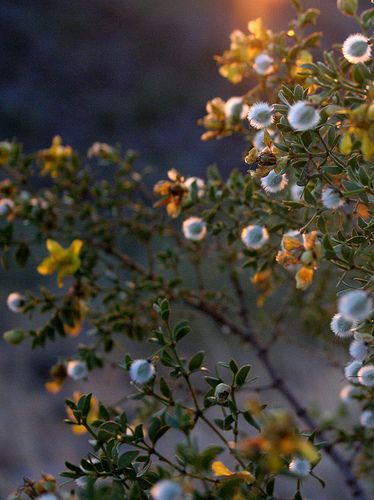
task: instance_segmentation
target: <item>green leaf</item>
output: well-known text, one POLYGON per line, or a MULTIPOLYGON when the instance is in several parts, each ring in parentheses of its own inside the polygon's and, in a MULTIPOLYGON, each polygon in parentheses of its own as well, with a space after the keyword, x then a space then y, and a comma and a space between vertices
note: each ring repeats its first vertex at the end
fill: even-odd
POLYGON ((135 460, 138 456, 140 452, 135 450, 131 451, 126 452, 119 457, 118 462, 118 468, 121 469, 125 468, 131 465, 135 460))
POLYGON ((189 323, 185 320, 181 320, 175 327, 173 333, 173 335, 176 341, 180 340, 185 336, 190 333, 191 329, 189 323))
POLYGON ((190 371, 193 371, 199 369, 203 362, 205 356, 205 352, 204 351, 200 351, 193 355, 189 361, 188 367, 190 371))
POLYGON ((247 365, 242 366, 236 374, 235 379, 235 383, 237 386, 241 386, 244 384, 249 373, 251 368, 251 365, 247 364, 247 365))

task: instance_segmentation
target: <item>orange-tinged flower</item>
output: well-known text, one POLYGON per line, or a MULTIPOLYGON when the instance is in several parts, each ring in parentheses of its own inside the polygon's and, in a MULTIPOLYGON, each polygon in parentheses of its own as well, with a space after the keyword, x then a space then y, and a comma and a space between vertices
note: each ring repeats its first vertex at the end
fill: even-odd
POLYGON ((85 318, 88 310, 86 303, 82 300, 78 300, 75 309, 75 313, 76 317, 75 317, 73 326, 66 323, 65 322, 63 326, 66 334, 73 337, 78 336, 81 331, 83 324, 85 318))
POLYGON ((170 217, 175 218, 180 214, 182 203, 189 191, 187 187, 184 184, 184 178, 174 169, 170 169, 168 173, 169 180, 163 180, 158 182, 154 187, 154 193, 162 197, 162 199, 154 204, 154 207, 166 206, 167 213, 170 217))
POLYGON ((73 149, 69 146, 63 146, 61 137, 57 135, 53 139, 50 148, 39 151, 37 156, 41 161, 43 165, 42 175, 49 174, 53 177, 57 177, 59 172, 60 167, 67 161, 71 159, 73 155, 73 149))
POLYGON ((64 279, 66 276, 73 275, 79 268, 81 263, 80 258, 80 254, 83 243, 81 240, 77 239, 72 242, 69 248, 65 249, 57 242, 51 239, 47 239, 46 245, 49 252, 50 252, 50 256, 44 259, 37 269, 40 274, 45 275, 51 274, 57 271, 58 273, 58 286, 62 288, 64 279))
POLYGON ((62 364, 55 364, 50 370, 50 374, 52 379, 45 384, 45 387, 47 391, 53 394, 56 394, 60 392, 67 375, 65 366, 62 364))
POLYGON ((212 463, 212 471, 216 477, 229 478, 237 478, 250 483, 254 482, 255 480, 254 476, 248 471, 233 472, 229 469, 220 461, 216 461, 212 463))
POLYGON ((370 215, 369 211, 368 206, 362 203, 358 203, 356 210, 357 215, 367 221, 370 219, 370 215))
MULTIPOLYGON (((90 404, 90 409, 87 418, 87 423, 89 424, 96 420, 97 420, 99 412, 98 407, 98 402, 96 398, 92 396, 90 404)), ((73 425, 72 428, 73 433, 79 435, 86 433, 87 429, 82 425, 73 425)), ((69 420, 75 421, 75 418, 71 408, 67 407, 66 412, 69 420)), ((72 399, 76 404, 82 395, 79 391, 74 391, 72 399)))
POLYGON ((260 294, 256 302, 258 307, 262 307, 264 304, 267 297, 271 294, 272 290, 272 269, 266 269, 263 271, 258 272, 251 278, 251 282, 255 288, 260 294))
POLYGON ((322 256, 322 248, 317 236, 317 230, 312 232, 303 234, 301 239, 300 235, 285 234, 282 239, 282 249, 276 254, 276 261, 288 270, 295 272, 296 287, 303 290, 311 284, 315 271, 318 267, 319 262, 322 256))

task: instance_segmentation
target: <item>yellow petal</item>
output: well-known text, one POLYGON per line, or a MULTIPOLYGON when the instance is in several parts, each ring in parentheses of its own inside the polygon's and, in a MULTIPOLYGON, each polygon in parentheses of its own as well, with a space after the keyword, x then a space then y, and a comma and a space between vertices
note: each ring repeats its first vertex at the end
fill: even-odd
POLYGON ((54 257, 58 258, 63 255, 64 251, 65 251, 59 243, 54 240, 50 239, 47 239, 46 246, 48 250, 54 257))
POLYGON ((50 257, 45 258, 42 262, 37 268, 38 273, 42 275, 48 275, 53 273, 56 269, 56 264, 55 260, 50 257))
POLYGON ((303 247, 302 243, 296 238, 288 235, 284 235, 286 236, 283 236, 282 242, 284 249, 290 251, 301 248, 303 247))
POLYGON ((212 463, 212 470, 216 477, 217 476, 232 476, 233 474, 233 472, 228 469, 221 461, 216 461, 212 463))
POLYGON ((83 246, 83 241, 76 239, 71 244, 68 250, 68 251, 73 253, 73 254, 78 256, 80 254, 82 246, 83 246))

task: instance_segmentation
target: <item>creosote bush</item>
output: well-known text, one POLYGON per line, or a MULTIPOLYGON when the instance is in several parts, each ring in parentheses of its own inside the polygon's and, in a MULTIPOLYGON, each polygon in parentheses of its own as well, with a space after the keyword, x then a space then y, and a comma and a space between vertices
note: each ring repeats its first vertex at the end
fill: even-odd
POLYGON ((58 394, 66 379, 82 380, 117 355, 119 369, 131 382, 134 391, 115 403, 97 401, 95 395, 75 393, 67 402, 67 423, 75 433, 86 435, 93 450, 78 464, 66 462, 64 487, 47 474, 36 480, 27 479, 11 498, 70 499, 277 499, 278 477, 287 476, 294 485, 294 500, 302 500, 304 480, 325 484, 318 471, 320 461, 329 456, 341 473, 353 498, 368 498, 367 488, 374 463, 372 442, 374 429, 373 296, 374 96, 372 51, 374 8, 357 13, 357 0, 337 0, 338 10, 358 21, 357 33, 347 36, 316 62, 314 53, 322 34, 311 30, 320 13, 293 0, 296 17, 283 32, 273 33, 259 19, 249 22, 248 32, 233 31, 229 49, 216 58, 220 74, 234 84, 248 80, 248 93, 225 100, 217 97, 207 103, 207 114, 199 122, 205 129, 203 141, 241 133, 244 142, 243 167, 223 179, 216 166, 209 167, 206 178, 186 177, 174 168, 150 189, 154 174, 150 168, 137 166, 137 153, 95 142, 84 159, 56 136, 49 148, 26 155, 18 142, 0 142, 1 181, 0 186, 0 238, 2 267, 33 265, 46 285, 26 291, 9 290, 8 307, 14 313, 45 318, 37 329, 6 331, 3 339, 12 345, 28 341, 36 350, 59 337, 83 336, 76 351, 55 361, 46 384, 47 391, 58 394), (341 406, 328 420, 313 414, 295 395, 274 366, 271 351, 281 338, 291 343, 296 336, 307 336, 331 354, 331 344, 347 343, 347 366, 340 371, 347 381, 340 394, 341 406), (228 358, 214 366, 201 349, 188 358, 183 354, 191 332, 190 321, 204 317, 215 336, 236 337, 248 351, 248 360, 258 357, 266 372, 268 380, 261 386, 250 366, 228 358), (136 359, 117 350, 124 336, 150 343, 154 348, 147 359, 136 359), (274 408, 266 398, 268 388, 282 394, 285 408, 274 408), (349 426, 344 418, 352 404, 360 410, 357 419, 349 426), (250 286, 257 292, 256 306, 247 295, 250 286), (211 445, 201 446, 201 433, 208 433, 211 445), (179 436, 171 450, 171 430, 179 436), (57 276, 57 289, 47 276, 57 276))

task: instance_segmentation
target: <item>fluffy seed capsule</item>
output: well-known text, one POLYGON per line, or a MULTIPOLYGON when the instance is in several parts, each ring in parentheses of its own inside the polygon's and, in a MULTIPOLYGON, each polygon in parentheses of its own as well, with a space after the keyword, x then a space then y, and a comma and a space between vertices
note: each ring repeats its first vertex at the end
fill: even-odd
POLYGON ((361 425, 364 427, 372 429, 374 428, 374 411, 366 410, 361 413, 360 420, 361 425))
POLYGON ((215 396, 216 400, 220 403, 222 403, 226 402, 230 394, 231 390, 230 386, 224 383, 221 383, 216 386, 215 391, 215 396))
POLYGON ((88 373, 87 366, 83 361, 77 360, 73 360, 68 362, 67 367, 67 375, 73 379, 74 380, 79 380, 84 378, 87 377, 88 373))
POLYGON ((350 355, 356 360, 361 361, 365 360, 368 355, 369 351, 369 349, 367 343, 361 340, 355 340, 350 344, 349 351, 350 355))
POLYGON ((290 471, 291 472, 301 478, 304 478, 308 476, 311 470, 311 465, 309 461, 301 458, 295 457, 290 463, 288 467, 290 471))
POLYGON ((360 369, 357 374, 358 382, 363 385, 367 387, 373 387, 374 385, 374 365, 367 365, 360 368, 360 369))
POLYGON ((248 105, 244 104, 242 97, 232 97, 226 101, 224 110, 226 119, 229 123, 237 123, 244 119, 247 116, 249 109, 248 105))
POLYGON ((345 203, 339 192, 339 191, 329 187, 327 187, 323 189, 321 199, 324 206, 329 209, 334 209, 334 210, 340 207, 345 203))
POLYGON ((259 249, 266 243, 269 238, 268 230, 264 227, 256 225, 249 225, 243 229, 241 233, 241 237, 242 241, 247 248, 255 249, 259 249))
POLYGON ((343 387, 340 392, 339 395, 341 402, 346 405, 350 405, 355 402, 354 396, 355 396, 359 394, 359 390, 355 386, 348 384, 343 387))
POLYGON ((263 54, 260 54, 255 58, 254 69, 258 74, 262 75, 266 75, 271 74, 274 70, 274 59, 266 53, 261 53, 263 54))
POLYGON ((332 319, 330 325, 331 329, 335 335, 342 338, 352 336, 354 332, 354 330, 356 323, 350 320, 345 319, 341 313, 336 313, 332 319))
POLYGON ((190 240, 197 241, 202 240, 206 235, 207 231, 207 227, 205 222, 201 218, 197 217, 190 217, 183 222, 183 231, 185 238, 190 240))
POLYGON ((281 191, 287 186, 288 182, 286 174, 278 174, 272 169, 266 176, 261 178, 261 185, 264 190, 268 193, 276 193, 281 191))
POLYGON ((372 299, 368 294, 368 293, 362 290, 353 290, 342 295, 339 299, 338 303, 338 307, 339 311, 345 319, 358 322, 363 321, 368 318, 371 314, 373 310, 373 303, 372 299))
POLYGON ((292 128, 297 131, 304 131, 313 129, 317 126, 320 121, 320 116, 319 111, 314 108, 308 101, 298 101, 289 108, 288 115, 288 120, 292 128))
POLYGON ((177 483, 173 481, 169 480, 161 480, 152 487, 151 493, 153 500, 183 500, 183 494, 181 486, 177 483))
POLYGON ((7 305, 10 310, 15 313, 21 313, 25 304, 25 297, 22 295, 16 292, 14 292, 9 295, 7 299, 7 305))
POLYGON ((369 39, 365 36, 359 33, 351 35, 347 38, 343 44, 342 49, 343 55, 350 63, 355 64, 360 63, 364 63, 370 60, 371 56, 371 49, 369 39))
POLYGON ((345 375, 346 378, 351 381, 356 382, 358 381, 357 376, 357 375, 359 371, 362 366, 362 362, 358 361, 355 360, 346 366, 344 371, 345 375))
POLYGON ((251 126, 256 129, 262 129, 270 126, 273 121, 273 110, 272 106, 265 102, 258 102, 253 105, 250 109, 248 113, 248 119, 251 126))
POLYGON ((196 183, 197 193, 197 197, 201 199, 204 195, 205 191, 205 184, 204 180, 198 177, 188 177, 184 182, 184 186, 190 191, 191 191, 193 184, 196 183))
POLYGON ((137 384, 141 385, 145 384, 150 381, 153 377, 155 373, 155 368, 153 364, 149 361, 144 359, 140 359, 133 361, 130 367, 130 376, 131 380, 137 384))

